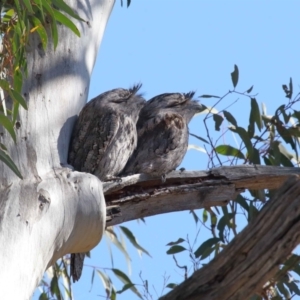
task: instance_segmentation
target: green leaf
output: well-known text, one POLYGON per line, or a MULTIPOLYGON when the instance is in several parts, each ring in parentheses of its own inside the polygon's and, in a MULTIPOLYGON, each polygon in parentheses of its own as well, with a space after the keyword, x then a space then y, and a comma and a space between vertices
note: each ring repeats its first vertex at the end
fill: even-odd
POLYGON ((101 280, 107 295, 109 295, 111 290, 111 286, 112 286, 111 280, 106 274, 99 270, 97 270, 97 272, 101 280))
POLYGON ((204 94, 204 95, 199 96, 199 98, 221 98, 219 96, 211 95, 204 94))
POLYGON ((180 245, 175 245, 171 247, 166 253, 170 255, 170 254, 174 254, 182 252, 186 250, 187 250, 187 249, 180 245))
POLYGON ((253 205, 253 200, 252 202, 251 200, 249 209, 248 214, 248 222, 252 221, 257 216, 259 212, 257 208, 253 205))
POLYGON ((288 114, 287 116, 286 109, 286 107, 283 103, 283 105, 279 106, 276 111, 275 113, 277 117, 278 115, 279 117, 279 110, 283 116, 285 124, 287 124, 289 122, 291 115, 292 114, 288 114))
POLYGON ((255 129, 255 125, 253 120, 252 119, 249 123, 248 128, 248 134, 250 139, 252 139, 254 137, 255 129))
POLYGON ((174 283, 170 283, 165 287, 172 289, 173 289, 177 286, 179 285, 174 283))
POLYGON ((269 158, 271 157, 268 157, 264 156, 263 158, 265 165, 271 166, 272 165, 276 165, 274 164, 273 164, 273 160, 269 158))
POLYGON ((293 87, 292 78, 290 78, 289 86, 290 96, 290 100, 292 98, 293 92, 293 87))
MULTIPOLYGON (((300 121, 300 111, 294 110, 292 111, 294 111, 292 115, 292 117, 295 117, 298 121, 299 123, 300 121)), ((1 87, 1 82, 0 85, 1 87)))
POLYGON ((251 141, 247 132, 244 128, 240 127, 230 127, 229 129, 234 132, 238 133, 238 134, 244 143, 246 147, 248 152, 248 155, 251 159, 253 151, 253 147, 251 141))
POLYGON ((15 11, 12 7, 10 10, 8 10, 2 18, 2 22, 5 23, 9 23, 14 15, 15 15, 15 11))
POLYGON ((224 232, 225 226, 229 226, 227 227, 231 228, 230 220, 234 217, 235 214, 233 213, 226 213, 228 214, 224 214, 220 219, 218 223, 217 228, 219 232, 219 236, 222 241, 224 241, 224 232))
POLYGON ((129 255, 126 249, 123 245, 119 240, 117 236, 113 230, 112 231, 112 227, 108 227, 105 232, 106 235, 112 242, 123 254, 124 255, 127 262, 129 264, 131 260, 129 255))
POLYGON ((280 272, 286 272, 290 270, 294 270, 293 268, 299 264, 300 260, 300 256, 296 254, 293 253, 284 263, 284 265, 282 269, 281 268, 280 272))
POLYGON ((211 238, 202 243, 199 247, 194 253, 196 258, 202 256, 207 249, 211 249, 214 245, 221 241, 220 238, 218 238, 214 237, 216 238, 211 238))
MULTIPOLYGON (((20 1, 18 0, 14 0, 15 6, 17 13, 18 17, 19 16, 23 15, 21 14, 21 10, 20 1)), ((15 27, 16 29, 16 26, 15 27)))
POLYGON ((36 5, 38 7, 39 11, 41 14, 42 20, 44 24, 45 22, 45 18, 42 4, 41 0, 32 0, 36 5))
POLYGON ((24 179, 23 178, 17 167, 12 160, 8 154, 4 151, 0 149, 0 160, 4 162, 20 179, 24 179))
POLYGON ((62 0, 52 0, 52 3, 56 6, 61 10, 69 15, 74 18, 78 20, 86 22, 85 20, 80 17, 79 16, 79 15, 75 13, 73 9, 65 2, 62 0))
POLYGON ((52 295, 55 295, 59 298, 57 299, 61 299, 61 295, 58 283, 58 280, 57 276, 54 276, 51 281, 50 284, 50 290, 52 295))
POLYGON ((64 15, 57 10, 53 9, 55 18, 56 20, 67 27, 71 30, 79 37, 80 37, 80 33, 78 29, 73 22, 64 15))
MULTIPOLYGON (((95 267, 92 272, 91 281, 91 288, 92 288, 94 282, 95 272, 95 267)), ((91 290, 92 289, 90 289, 90 290, 91 290)))
POLYGON ((249 157, 251 163, 259 165, 261 164, 260 159, 260 155, 258 149, 257 150, 254 146, 252 149, 252 155, 253 156, 249 157))
POLYGON ((279 124, 280 120, 276 125, 276 128, 279 134, 283 139, 285 142, 290 144, 293 150, 296 150, 296 146, 294 140, 293 140, 290 132, 280 123, 279 124))
POLYGON ((286 130, 290 133, 291 136, 299 138, 300 136, 300 126, 298 125, 299 126, 290 127, 286 130))
POLYGON ((245 159, 245 157, 243 153, 239 150, 229 145, 220 145, 215 148, 215 149, 217 153, 222 155, 229 156, 237 157, 241 159, 245 159))
POLYGON ((174 242, 170 242, 165 246, 170 246, 177 245, 185 241, 184 239, 180 238, 176 241, 174 242))
POLYGON ((294 281, 287 281, 286 280, 285 285, 287 285, 291 293, 295 293, 296 295, 300 295, 300 291, 297 285, 294 281))
POLYGON ((54 19, 54 14, 53 9, 50 4, 49 4, 47 0, 41 0, 42 2, 42 4, 45 9, 52 19, 52 20, 49 21, 52 22, 54 21, 55 22, 53 19, 54 19))
POLYGON ((5 151, 7 151, 7 149, 5 145, 1 143, 0 144, 0 148, 5 151))
POLYGON ((23 108, 27 110, 27 106, 26 102, 22 96, 21 95, 21 94, 16 91, 12 89, 10 89, 9 92, 10 96, 16 101, 23 106, 23 108))
POLYGON ((208 213, 206 209, 203 209, 202 218, 202 222, 205 224, 208 219, 208 213))
POLYGON ((47 0, 42 0, 42 4, 45 9, 50 16, 51 18, 50 22, 52 38, 54 47, 54 51, 55 50, 58 44, 58 35, 57 26, 55 18, 53 9, 50 5, 47 0))
POLYGON ((36 30, 39 36, 44 50, 46 50, 48 42, 48 36, 46 31, 43 25, 39 19, 34 16, 31 16, 30 19, 35 27, 30 30, 36 30))
POLYGON ((250 123, 255 122, 260 132, 263 127, 263 125, 259 108, 258 104, 255 98, 251 98, 251 108, 249 121, 250 123))
POLYGON ((116 300, 117 299, 116 296, 116 292, 113 286, 112 285, 111 295, 110 296, 110 300, 116 300))
POLYGON ((290 78, 289 87, 288 89, 287 85, 282 85, 282 87, 285 93, 286 93, 286 97, 290 99, 292 98, 293 91, 293 87, 292 78, 290 78))
POLYGON ((300 275, 300 265, 298 262, 293 268, 292 270, 299 275, 300 275))
POLYGON ((34 14, 34 12, 31 5, 30 0, 23 0, 24 3, 26 7, 29 12, 29 13, 34 14))
POLYGON ((139 292, 138 291, 135 287, 130 280, 127 275, 118 269, 111 269, 116 276, 125 284, 131 284, 132 286, 130 287, 131 291, 135 293, 140 299, 143 299, 139 292))
POLYGON ((39 296, 39 300, 49 300, 49 299, 46 293, 44 292, 39 296))
POLYGON ((135 247, 146 254, 151 257, 151 256, 147 250, 146 250, 137 243, 136 239, 132 233, 127 227, 121 226, 120 227, 120 228, 125 235, 133 245, 135 247))
POLYGON ((258 189, 252 190, 254 189, 249 189, 249 191, 253 198, 257 199, 264 203, 266 200, 265 190, 263 189, 258 189))
POLYGON ((233 117, 231 113, 224 110, 224 111, 223 113, 228 122, 229 122, 233 125, 237 127, 238 126, 236 121, 234 117, 233 117))
POLYGON ((254 86, 253 85, 245 92, 249 94, 249 92, 250 94, 254 86))
POLYGON ((215 122, 215 129, 216 131, 220 131, 220 127, 224 119, 223 118, 223 117, 217 114, 213 114, 213 119, 215 122))
POLYGON ((54 19, 52 23, 51 21, 51 30, 53 42, 54 47, 54 51, 57 47, 58 43, 58 34, 57 25, 55 20, 54 19))
POLYGON ((18 92, 19 93, 21 93, 23 81, 22 72, 21 74, 20 70, 15 70, 14 75, 14 90, 18 92))
POLYGON ((196 224, 196 226, 199 220, 198 216, 197 215, 194 210, 190 210, 190 214, 191 213, 196 224))
POLYGON ((249 206, 245 198, 239 194, 236 198, 236 200, 235 201, 248 212, 249 210, 249 206))
POLYGON ((0 87, 4 90, 9 91, 9 86, 8 82, 2 79, 0 79, 0 87))
POLYGON ((12 115, 13 113, 13 117, 12 121, 14 125, 15 124, 18 114, 19 107, 19 103, 15 101, 14 100, 13 106, 13 110, 12 115))
POLYGON ((9 133, 13 139, 16 144, 16 135, 14 129, 13 124, 7 116, 0 114, 0 123, 9 133))
POLYGON ((217 249, 217 244, 211 247, 212 248, 207 248, 202 255, 200 259, 201 260, 203 260, 208 257, 214 252, 215 252, 215 256, 217 252, 218 254, 217 249))
POLYGON ((290 294, 288 290, 287 290, 282 282, 277 282, 276 286, 278 289, 280 293, 281 294, 288 299, 290 298, 290 294))
POLYGON ((270 147, 269 156, 273 155, 272 156, 273 160, 271 158, 272 162, 272 165, 280 166, 280 162, 281 154, 279 148, 279 141, 274 141, 270 143, 270 147))
POLYGON ((234 70, 231 74, 231 77, 234 88, 236 87, 238 82, 239 76, 239 71, 237 65, 234 65, 234 70))
POLYGON ((216 226, 218 219, 216 215, 213 211, 210 212, 211 222, 211 226, 212 228, 216 226))
POLYGON ((133 287, 135 285, 132 283, 128 283, 124 285, 122 289, 122 290, 117 291, 117 292, 115 293, 120 294, 129 289, 133 287))
POLYGON ((200 140, 201 141, 206 143, 209 144, 209 142, 205 139, 199 136, 192 133, 190 133, 188 134, 200 140))

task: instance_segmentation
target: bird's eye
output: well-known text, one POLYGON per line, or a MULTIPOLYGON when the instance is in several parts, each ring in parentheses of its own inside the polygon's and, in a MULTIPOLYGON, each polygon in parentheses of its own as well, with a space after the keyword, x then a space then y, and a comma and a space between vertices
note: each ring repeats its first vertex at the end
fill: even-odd
POLYGON ((176 107, 180 107, 184 102, 174 101, 170 103, 167 107, 174 107, 172 108, 176 107))
POLYGON ((121 98, 119 99, 115 99, 110 102, 117 103, 119 103, 117 104, 127 102, 127 99, 121 98))

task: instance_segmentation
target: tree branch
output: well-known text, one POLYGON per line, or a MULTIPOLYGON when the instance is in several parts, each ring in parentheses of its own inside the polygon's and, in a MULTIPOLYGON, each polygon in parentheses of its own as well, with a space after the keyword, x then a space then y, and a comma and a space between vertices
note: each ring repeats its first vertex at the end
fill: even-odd
POLYGON ((234 200, 238 194, 244 191, 244 189, 274 189, 279 188, 288 177, 293 174, 300 174, 300 168, 243 165, 241 166, 223 167, 210 170, 211 171, 174 171, 168 174, 165 183, 162 183, 160 178, 154 177, 144 174, 138 174, 122 178, 121 182, 111 182, 103 183, 103 187, 108 208, 107 226, 116 225, 131 220, 164 213, 215 206, 226 205, 229 200, 234 200), (115 214, 108 209, 112 206, 116 212, 117 207, 119 212, 115 214))
POLYGON ((178 286, 168 294, 161 298, 161 300, 198 299, 214 300, 221 299, 226 300, 243 299, 247 299, 256 292, 260 292, 264 284, 277 273, 279 265, 285 261, 292 251, 300 242, 300 181, 299 176, 293 176, 286 181, 278 191, 272 200, 267 203, 254 221, 253 221, 215 258, 210 263, 194 273, 191 277, 178 286))

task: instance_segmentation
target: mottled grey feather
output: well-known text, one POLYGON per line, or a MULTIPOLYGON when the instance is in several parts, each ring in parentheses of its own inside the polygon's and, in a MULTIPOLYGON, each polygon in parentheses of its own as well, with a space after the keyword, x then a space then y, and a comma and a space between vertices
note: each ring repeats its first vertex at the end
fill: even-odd
POLYGON ((185 94, 175 93, 169 93, 156 96, 147 102, 141 110, 137 125, 138 137, 138 144, 136 149, 126 165, 122 174, 146 173, 156 176, 164 176, 171 171, 176 169, 181 162, 187 150, 188 142, 188 124, 193 116, 197 113, 201 111, 201 105, 196 101, 192 99, 194 92, 185 94))
POLYGON ((116 89, 103 93, 86 104, 80 114, 74 129, 69 151, 69 162, 76 170, 84 172, 92 173, 102 180, 106 180, 119 174, 123 169, 129 158, 136 147, 137 141, 136 123, 141 109, 145 102, 141 95, 136 94, 142 85, 138 85, 129 90, 123 89, 116 89))
MULTIPOLYGON (((128 90, 124 89, 116 89, 103 93, 87 103, 80 113, 73 132, 69 152, 69 163, 78 171, 87 172, 95 175, 102 181, 112 179, 122 171, 137 145, 137 134, 136 125, 140 111, 145 102, 141 95, 137 94, 142 84, 139 84, 128 90)), ((80 279, 83 266, 84 257, 84 253, 71 254, 70 272, 74 282, 80 279)))

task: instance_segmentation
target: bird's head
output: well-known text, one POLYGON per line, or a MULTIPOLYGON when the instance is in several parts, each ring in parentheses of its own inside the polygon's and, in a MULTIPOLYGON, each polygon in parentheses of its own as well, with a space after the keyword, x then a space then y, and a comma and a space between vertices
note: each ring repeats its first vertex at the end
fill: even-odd
POLYGON ((149 100, 146 104, 140 114, 146 113, 145 117, 150 117, 155 115, 158 111, 163 112, 161 111, 177 113, 181 115, 185 118, 187 124, 195 114, 203 110, 202 106, 197 101, 192 99, 195 93, 196 92, 190 92, 185 94, 179 93, 167 93, 156 96, 149 100))
POLYGON ((143 84, 138 84, 129 89, 118 88, 108 91, 104 93, 93 99, 97 108, 105 107, 107 108, 109 107, 123 111, 125 113, 131 113, 133 109, 139 112, 146 102, 142 95, 137 93, 143 84))

